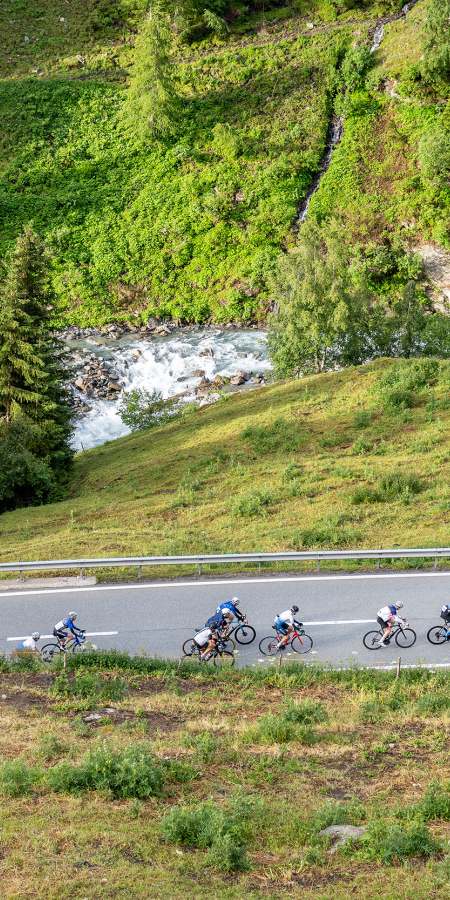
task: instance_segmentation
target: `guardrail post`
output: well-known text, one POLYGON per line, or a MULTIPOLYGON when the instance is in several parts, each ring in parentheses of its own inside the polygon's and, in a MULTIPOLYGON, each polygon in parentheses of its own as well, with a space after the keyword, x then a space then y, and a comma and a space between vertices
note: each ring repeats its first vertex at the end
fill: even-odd
POLYGON ((435 571, 437 569, 438 561, 438 557, 435 557, 434 567, 435 571))
POLYGON ((141 577, 142 566, 140 565, 138 569, 138 579, 142 578, 141 577))
POLYGON ((79 577, 81 580, 83 576, 83 568, 80 568, 79 577))
POLYGON ((202 573, 202 563, 199 563, 199 567, 198 574, 201 575, 202 573))
MULTIPOLYGON (((377 569, 380 569, 381 567, 381 557, 378 557, 377 565, 377 569)), ((380 547, 380 551, 382 548, 382 544, 380 547)))
POLYGON ((317 565, 317 571, 320 571, 321 561, 319 558, 317 565))
POLYGON ((258 573, 261 574, 261 561, 259 561, 258 566, 258 573))
MULTIPOLYGON (((23 582, 24 581, 22 569, 21 571, 20 569, 19 574, 19 582, 23 582)), ((19 558, 19 563, 21 562, 21 558, 19 558)))

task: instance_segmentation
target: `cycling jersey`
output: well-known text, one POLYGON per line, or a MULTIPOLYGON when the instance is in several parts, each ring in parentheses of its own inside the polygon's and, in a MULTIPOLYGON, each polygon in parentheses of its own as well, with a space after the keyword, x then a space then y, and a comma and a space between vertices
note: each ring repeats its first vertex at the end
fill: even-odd
POLYGON ((200 647, 202 647, 208 644, 213 634, 210 628, 204 628, 195 635, 194 640, 196 644, 200 647))
POLYGON ((22 642, 21 642, 17 648, 18 651, 36 651, 36 643, 32 637, 28 637, 22 642))
POLYGON ((82 633, 80 629, 76 626, 75 626, 73 621, 68 617, 59 622, 53 627, 55 632, 61 631, 65 629, 69 629, 73 634, 78 633, 82 633))
POLYGON ((392 619, 396 622, 402 622, 402 619, 397 613, 396 607, 394 605, 390 605, 382 608, 377 612, 377 617, 381 619, 385 622, 387 622, 392 619))
POLYGON ((446 604, 442 606, 442 607, 440 615, 446 622, 450 622, 450 605, 446 604))
POLYGON ((217 612, 207 620, 205 624, 205 628, 209 628, 213 623, 216 624, 219 629, 226 623, 221 612, 217 612))
POLYGON ((228 610, 232 612, 234 616, 239 620, 237 621, 242 621, 245 617, 237 608, 231 601, 226 601, 217 608, 216 613, 219 613, 228 610))
POLYGON ((289 625, 293 626, 295 622, 294 615, 291 610, 287 610, 276 617, 277 620, 285 625, 289 626, 289 625))

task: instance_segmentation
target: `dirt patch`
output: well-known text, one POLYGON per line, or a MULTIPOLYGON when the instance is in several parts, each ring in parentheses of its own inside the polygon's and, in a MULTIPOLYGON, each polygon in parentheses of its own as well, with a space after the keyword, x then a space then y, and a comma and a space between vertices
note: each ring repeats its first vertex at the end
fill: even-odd
POLYGON ((169 716, 158 712, 148 712, 137 715, 131 710, 121 710, 110 707, 106 707, 100 709, 86 712, 82 717, 84 724, 92 728, 98 728, 110 724, 117 725, 121 725, 127 722, 133 722, 138 721, 145 722, 148 727, 151 731, 161 731, 166 733, 176 730, 184 720, 173 716, 169 716))

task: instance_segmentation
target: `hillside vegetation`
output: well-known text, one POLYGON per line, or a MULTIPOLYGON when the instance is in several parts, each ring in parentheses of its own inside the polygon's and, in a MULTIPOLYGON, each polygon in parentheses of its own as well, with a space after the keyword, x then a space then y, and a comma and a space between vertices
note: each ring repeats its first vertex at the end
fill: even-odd
POLYGON ((410 670, 400 674, 352 669, 337 672, 300 664, 227 672, 227 677, 185 662, 177 676, 176 663, 107 652, 81 655, 68 660, 68 671, 26 671, 28 660, 1 664, 0 794, 2 798, 0 881, 4 898, 120 898, 173 900, 222 897, 227 900, 292 897, 343 900, 351 893, 373 899, 383 896, 421 900, 448 897, 450 797, 448 781, 449 677, 444 671, 410 670), (360 837, 341 846, 321 832, 333 825, 358 827, 360 837))
MULTIPOLYGON (((69 488, 69 500, 2 514, 0 528, 3 560, 201 553, 345 547, 448 546, 450 511, 450 487, 448 479, 450 415, 450 364, 429 359, 404 361, 380 360, 362 367, 278 383, 250 392, 232 395, 206 408, 189 407, 184 415, 165 426, 136 433, 76 456, 69 488)), ((117 577, 117 570, 95 571, 102 577, 117 577)), ((144 573, 162 575, 161 569, 144 573)))
MULTIPOLYGON (((310 210, 319 219, 333 212, 343 219, 351 242, 369 255, 377 248, 398 250, 427 236, 447 244, 449 196, 418 169, 419 140, 441 120, 440 93, 415 81, 426 2, 420 0, 407 18, 388 26, 386 43, 375 56, 376 65, 359 85, 343 83, 339 73, 346 53, 355 45, 368 45, 376 20, 383 14, 399 13, 402 2, 294 1, 281 9, 258 8, 249 14, 243 6, 215 3, 229 29, 218 38, 195 18, 188 38, 174 34, 174 79, 181 106, 175 133, 163 139, 142 140, 125 129, 121 113, 133 67, 135 35, 143 19, 146 4, 103 0, 65 3, 57 10, 49 1, 12 0, 0 10, 3 31, 0 64, 0 158, 1 256, 10 248, 22 226, 31 220, 52 249, 58 321, 94 324, 155 314, 189 320, 238 321, 265 317, 271 303, 266 282, 281 250, 294 243, 299 209, 323 155, 331 112, 344 88, 349 94, 344 141, 310 210), (414 97, 405 105, 378 90, 390 74, 414 97)), ((395 290, 395 252, 393 262, 373 258, 376 290, 395 290)))

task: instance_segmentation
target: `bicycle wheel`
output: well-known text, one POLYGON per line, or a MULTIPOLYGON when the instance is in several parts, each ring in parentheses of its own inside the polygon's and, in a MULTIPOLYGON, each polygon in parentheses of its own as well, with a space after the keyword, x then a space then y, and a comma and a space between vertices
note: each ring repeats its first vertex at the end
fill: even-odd
POLYGON ((382 637, 382 631, 370 631, 364 636, 363 641, 365 647, 370 650, 375 650, 380 649, 379 643, 382 637))
POLYGON ((186 655, 192 655, 192 654, 196 648, 193 638, 187 640, 183 643, 182 650, 183 654, 186 655))
POLYGON ((59 644, 55 643, 49 643, 42 648, 41 653, 41 657, 45 663, 51 663, 55 655, 58 655, 60 652, 60 648, 59 644))
POLYGON ((295 635, 290 644, 293 651, 297 653, 304 654, 310 651, 313 645, 313 641, 311 637, 306 634, 303 634, 299 636, 295 635))
POLYGON ((240 628, 236 628, 234 635, 235 640, 240 644, 250 644, 255 639, 256 635, 255 629, 251 626, 247 625, 244 625, 240 628))
POLYGON ((215 667, 225 668, 234 666, 235 661, 234 653, 224 650, 213 655, 213 663, 215 667))
POLYGON ((444 643, 446 640, 447 627, 442 625, 438 625, 432 627, 427 634, 427 638, 429 642, 436 645, 444 643))
POLYGON ((395 641, 400 648, 407 648, 413 646, 416 640, 416 633, 410 628, 405 628, 398 631, 395 637, 395 641))
POLYGON ((276 654, 278 645, 278 638, 275 636, 269 636, 262 639, 259 644, 259 648, 260 652, 267 656, 273 656, 276 654))
POLYGON ((227 637, 222 639, 221 640, 221 644, 223 648, 223 650, 225 650, 232 653, 236 650, 236 645, 234 641, 231 637, 227 637))

